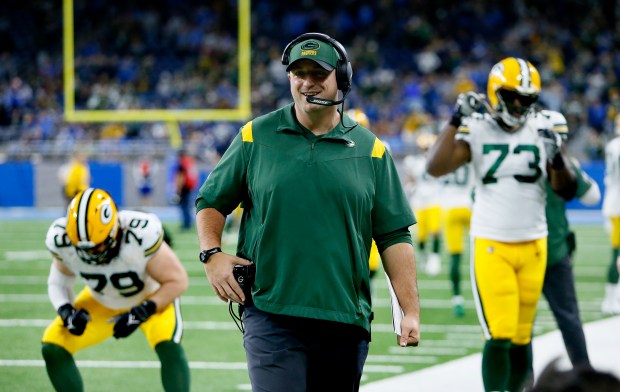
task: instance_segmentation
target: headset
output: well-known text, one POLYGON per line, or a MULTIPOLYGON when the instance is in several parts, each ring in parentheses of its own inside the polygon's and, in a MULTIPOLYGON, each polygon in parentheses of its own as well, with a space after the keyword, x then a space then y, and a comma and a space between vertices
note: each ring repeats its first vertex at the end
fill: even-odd
MULTIPOLYGON (((290 61, 290 52, 295 45, 303 41, 310 39, 314 39, 328 44, 335 49, 339 57, 335 68, 336 74, 337 87, 343 94, 343 101, 345 96, 350 92, 352 84, 352 67, 345 49, 340 43, 326 34, 311 32, 302 34, 289 43, 285 48, 282 55, 281 61, 283 65, 288 66, 290 61)), ((321 101, 330 101, 328 102, 322 103, 315 100, 315 103, 331 105, 341 103, 341 101, 334 101, 321 99, 321 101)))

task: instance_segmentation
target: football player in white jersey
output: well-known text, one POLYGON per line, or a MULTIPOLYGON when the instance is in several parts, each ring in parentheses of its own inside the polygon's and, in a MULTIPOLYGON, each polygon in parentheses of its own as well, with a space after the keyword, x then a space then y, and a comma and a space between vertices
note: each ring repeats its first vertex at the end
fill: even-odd
POLYGON ((136 211, 119 211, 110 195, 101 189, 88 188, 75 196, 68 208, 67 216, 54 220, 47 233, 46 244, 52 255, 52 264, 48 280, 48 295, 59 316, 45 329, 42 341, 42 353, 50 380, 57 391, 83 391, 83 381, 72 355, 78 351, 102 342, 110 337, 125 338, 140 328, 160 359, 162 383, 165 391, 190 391, 190 372, 183 348, 180 344, 183 328, 178 297, 188 288, 188 276, 177 256, 163 240, 162 223, 155 215, 136 211), (86 285, 75 298, 73 286, 76 276, 86 285))
POLYGON ((405 185, 409 196, 411 205, 418 220, 416 227, 416 236, 421 258, 424 264, 424 271, 431 276, 437 276, 441 271, 441 258, 440 254, 441 246, 441 207, 439 196, 441 185, 440 181, 427 173, 426 168, 426 154, 431 145, 435 142, 437 136, 428 132, 423 132, 416 138, 416 144, 420 153, 415 155, 407 155, 403 161, 404 169, 408 178, 405 185))
POLYGON ((620 115, 617 115, 615 121, 615 132, 616 136, 608 142, 605 148, 605 175, 604 179, 605 189, 602 210, 604 217, 608 220, 609 226, 610 243, 612 248, 612 256, 608 270, 605 297, 602 304, 602 312, 606 314, 620 314, 620 287, 619 283, 620 257, 620 115))
POLYGON ((442 222, 446 248, 450 257, 450 278, 452 286, 452 302, 454 315, 462 318, 465 314, 464 299, 461 292, 461 279, 460 266, 464 248, 465 236, 469 234, 471 214, 471 207, 473 199, 474 178, 470 164, 465 164, 440 178, 441 188, 439 193, 443 215, 442 222))
POLYGON ((474 113, 485 101, 481 95, 472 92, 459 95, 454 115, 429 152, 426 168, 431 175, 442 176, 470 161, 476 178, 475 192, 470 231, 472 246, 470 266, 473 296, 486 341, 483 349, 482 364, 483 383, 486 391, 515 391, 520 389, 528 373, 531 351, 528 347, 531 337, 536 308, 542 289, 547 257, 547 226, 545 213, 547 177, 557 193, 575 194, 575 176, 568 166, 561 150, 561 137, 551 130, 552 123, 531 115, 541 87, 540 76, 533 64, 520 58, 508 57, 494 65, 489 75, 487 94, 491 105, 486 104, 487 114, 474 113))
MULTIPOLYGON (((571 230, 566 213, 566 198, 561 197, 551 189, 549 182, 547 182, 546 216, 548 229, 547 244, 547 264, 543 287, 543 294, 546 299, 561 334, 569 358, 574 368, 582 368, 591 366, 581 319, 574 279, 572 255, 576 249, 576 235, 571 230)), ((600 190, 597 183, 583 170, 576 159, 571 156, 568 162, 576 176, 577 185, 574 197, 578 199, 582 205, 591 206, 598 204, 600 200, 600 190)), ((553 125, 552 130, 560 135, 563 141, 568 139, 568 125, 564 115, 558 112, 549 110, 539 110, 535 115, 549 119, 553 125)), ((532 385, 534 377, 534 373, 532 368, 526 385, 532 385)))

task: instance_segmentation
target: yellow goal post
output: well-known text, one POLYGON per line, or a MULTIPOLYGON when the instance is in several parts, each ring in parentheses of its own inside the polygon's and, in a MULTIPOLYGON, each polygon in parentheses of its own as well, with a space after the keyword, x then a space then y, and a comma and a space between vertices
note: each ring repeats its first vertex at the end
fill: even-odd
POLYGON ((239 98, 237 107, 230 109, 199 109, 175 110, 159 109, 137 110, 75 110, 75 75, 74 52, 74 0, 63 0, 63 56, 65 121, 70 122, 165 122, 170 124, 182 121, 243 121, 249 118, 251 114, 250 91, 250 0, 238 0, 238 94, 239 98))

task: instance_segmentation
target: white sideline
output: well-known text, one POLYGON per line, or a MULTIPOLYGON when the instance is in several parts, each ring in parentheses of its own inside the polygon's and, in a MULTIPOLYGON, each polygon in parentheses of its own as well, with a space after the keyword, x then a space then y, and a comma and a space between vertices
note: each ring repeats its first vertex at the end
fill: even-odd
MULTIPOLYGON (((472 355, 418 371, 363 385, 360 389, 361 392, 408 392, 479 391, 483 391, 480 366, 481 362, 481 353, 472 355)), ((597 369, 611 372, 620 378, 620 315, 586 324, 584 327, 591 363, 597 369)), ((539 374, 546 364, 557 357, 561 357, 560 366, 568 369, 570 365, 559 330, 535 338, 533 342, 535 376, 539 374)))

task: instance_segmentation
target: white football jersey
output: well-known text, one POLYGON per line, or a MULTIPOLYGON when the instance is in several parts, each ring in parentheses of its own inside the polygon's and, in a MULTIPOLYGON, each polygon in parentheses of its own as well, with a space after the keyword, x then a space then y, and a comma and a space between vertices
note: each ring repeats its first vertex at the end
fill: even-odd
POLYGON ((424 209, 433 206, 439 206, 439 195, 441 183, 438 179, 427 173, 426 168, 426 157, 422 155, 410 155, 404 158, 403 163, 407 174, 412 181, 410 191, 410 202, 413 209, 424 209))
POLYGON ((620 216, 620 136, 618 136, 608 142, 605 148, 605 176, 604 178, 605 190, 602 209, 603 215, 607 217, 616 216, 620 216))
POLYGON ((441 186, 439 193, 442 207, 446 209, 458 208, 465 207, 470 208, 472 204, 472 194, 474 186, 474 173, 471 164, 464 164, 454 171, 440 177, 439 179, 441 186))
POLYGON ((113 309, 123 309, 130 308, 141 303, 148 296, 159 288, 160 284, 146 273, 146 266, 151 257, 157 252, 163 241, 163 227, 158 217, 152 214, 135 211, 119 211, 120 228, 121 233, 119 254, 108 264, 97 265, 84 262, 79 256, 75 248, 71 243, 66 232, 66 217, 56 219, 49 228, 46 238, 46 245, 52 254, 77 276, 81 278, 83 282, 90 290, 94 298, 106 307, 113 309))
POLYGON ((469 142, 471 153, 471 165, 476 176, 474 203, 472 209, 471 232, 473 236, 506 242, 518 242, 544 238, 547 234, 547 228, 545 212, 546 196, 545 184, 547 180, 546 163, 547 159, 542 138, 538 135, 538 129, 543 128, 553 129, 553 124, 547 116, 530 116, 520 129, 512 133, 504 131, 492 118, 489 114, 476 114, 464 120, 459 137, 469 142))

